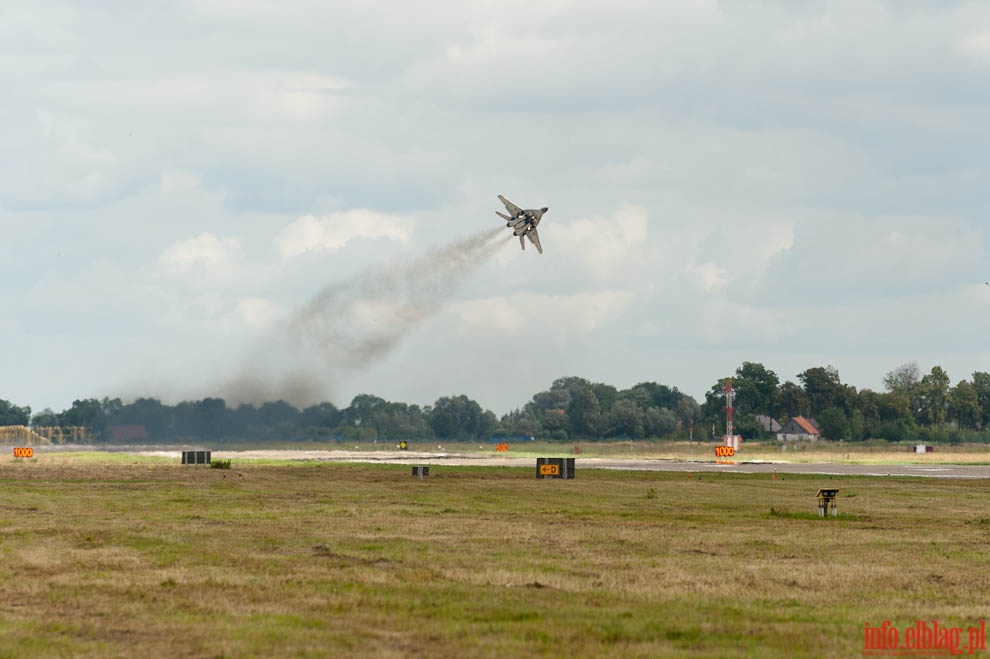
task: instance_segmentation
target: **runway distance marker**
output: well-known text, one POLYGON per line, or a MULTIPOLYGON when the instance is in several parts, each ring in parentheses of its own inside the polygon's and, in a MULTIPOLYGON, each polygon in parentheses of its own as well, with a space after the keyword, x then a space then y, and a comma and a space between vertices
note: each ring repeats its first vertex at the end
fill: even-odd
POLYGON ((714 446, 715 455, 717 458, 724 457, 732 457, 735 455, 735 451, 734 447, 730 446, 714 446))

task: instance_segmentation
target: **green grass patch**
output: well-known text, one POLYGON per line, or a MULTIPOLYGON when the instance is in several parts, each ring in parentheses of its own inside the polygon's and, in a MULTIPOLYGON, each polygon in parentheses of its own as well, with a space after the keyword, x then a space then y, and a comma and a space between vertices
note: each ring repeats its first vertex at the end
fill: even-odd
POLYGON ((987 481, 794 475, 773 482, 764 475, 713 473, 688 480, 683 473, 581 470, 573 481, 539 481, 531 468, 442 466, 421 482, 403 465, 238 463, 237 470, 197 469, 161 462, 82 459, 33 465, 0 464, 0 614, 1 656, 485 656, 859 656, 864 623, 889 620, 902 629, 919 619, 966 627, 985 619, 986 574, 990 572, 990 485, 987 481), (824 485, 840 487, 838 518, 818 518, 816 493, 824 485))
POLYGON ((858 516, 841 513, 835 516, 829 515, 822 517, 817 512, 799 511, 789 511, 781 510, 771 507, 768 516, 772 518, 782 518, 803 520, 828 521, 838 522, 839 521, 855 521, 860 519, 858 516))

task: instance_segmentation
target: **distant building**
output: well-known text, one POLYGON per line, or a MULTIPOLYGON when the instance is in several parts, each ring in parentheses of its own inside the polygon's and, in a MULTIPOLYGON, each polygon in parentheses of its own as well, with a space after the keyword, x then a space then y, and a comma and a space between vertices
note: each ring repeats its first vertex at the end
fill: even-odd
POLYGON ((760 427, 761 430, 766 433, 777 433, 781 431, 782 427, 776 419, 766 415, 756 415, 755 418, 760 427))
POLYGON ((146 427, 142 425, 122 425, 118 426, 110 426, 108 429, 111 436, 111 441, 116 442, 123 442, 137 440, 146 441, 149 436, 146 427))
POLYGON ((777 439, 781 441, 816 440, 822 438, 820 426, 812 419, 808 419, 798 416, 790 419, 783 427, 777 435, 777 439))

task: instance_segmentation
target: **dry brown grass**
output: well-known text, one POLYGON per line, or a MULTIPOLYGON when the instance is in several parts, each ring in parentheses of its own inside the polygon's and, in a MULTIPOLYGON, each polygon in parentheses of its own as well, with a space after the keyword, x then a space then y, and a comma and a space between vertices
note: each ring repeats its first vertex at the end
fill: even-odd
POLYGON ((574 481, 536 481, 531 469, 434 467, 424 482, 410 477, 408 467, 333 465, 275 466, 236 464, 230 472, 146 461, 96 463, 62 460, 0 465, 0 634, 4 639, 0 656, 491 656, 557 654, 576 656, 850 656, 862 652, 862 624, 889 620, 902 628, 918 619, 967 626, 986 616, 990 578, 990 482, 969 480, 797 477, 773 481, 764 476, 664 473, 580 471, 574 481), (814 493, 822 484, 840 488, 839 520, 818 520, 814 493))

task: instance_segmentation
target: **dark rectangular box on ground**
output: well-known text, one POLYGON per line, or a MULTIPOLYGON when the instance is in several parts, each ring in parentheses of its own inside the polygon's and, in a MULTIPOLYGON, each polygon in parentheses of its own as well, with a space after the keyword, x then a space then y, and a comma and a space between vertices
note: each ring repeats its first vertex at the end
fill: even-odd
POLYGON ((536 473, 536 478, 550 478, 573 479, 575 471, 575 458, 537 458, 536 473))
POLYGON ((412 476, 422 478, 429 475, 429 466, 412 466, 412 476))
POLYGON ((211 451, 182 451, 182 464, 211 464, 211 451))

